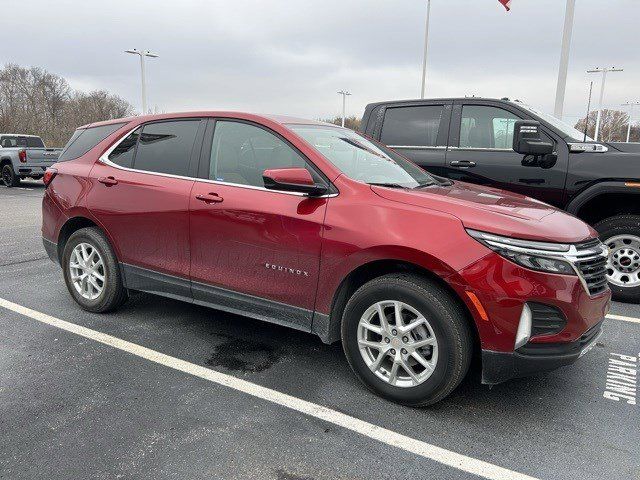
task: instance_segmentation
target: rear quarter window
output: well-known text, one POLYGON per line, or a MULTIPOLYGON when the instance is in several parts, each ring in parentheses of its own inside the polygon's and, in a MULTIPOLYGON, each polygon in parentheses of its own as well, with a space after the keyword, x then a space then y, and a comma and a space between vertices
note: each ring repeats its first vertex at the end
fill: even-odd
POLYGON ((76 130, 64 148, 57 162, 69 161, 78 158, 86 153, 111 134, 126 124, 124 123, 116 123, 107 125, 76 130))

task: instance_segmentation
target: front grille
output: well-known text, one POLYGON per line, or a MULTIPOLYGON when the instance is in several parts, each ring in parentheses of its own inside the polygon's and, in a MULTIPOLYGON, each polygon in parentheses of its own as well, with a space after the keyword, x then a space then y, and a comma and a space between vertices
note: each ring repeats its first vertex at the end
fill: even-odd
POLYGON ((566 324, 566 318, 560 310, 552 306, 534 302, 527 302, 528 305, 532 314, 532 323, 531 336, 533 337, 545 335, 550 335, 558 333, 563 330, 566 324))
POLYGON ((577 251, 575 264, 591 296, 601 293, 607 289, 606 267, 607 263, 607 257, 603 255, 600 247, 601 243, 598 238, 575 246, 577 251))

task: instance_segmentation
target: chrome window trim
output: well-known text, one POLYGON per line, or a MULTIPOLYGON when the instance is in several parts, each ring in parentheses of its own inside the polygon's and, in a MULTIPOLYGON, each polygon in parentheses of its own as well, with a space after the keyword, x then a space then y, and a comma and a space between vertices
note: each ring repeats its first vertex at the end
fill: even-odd
POLYGON ((476 147, 461 147, 451 146, 447 148, 451 149, 449 150, 468 151, 472 151, 476 150, 483 151, 509 152, 511 152, 515 153, 515 151, 511 148, 498 148, 476 147))
POLYGON ((427 150, 445 150, 448 148, 445 146, 424 146, 404 145, 388 145, 386 146, 390 148, 401 149, 406 149, 427 150))
MULTIPOLYGON (((303 193, 269 189, 262 187, 233 183, 194 177, 142 170, 122 166, 110 161, 108 157, 118 145, 124 141, 131 133, 146 124, 139 124, 123 133, 123 136, 120 138, 99 157, 98 161, 106 165, 120 170, 132 172, 178 179, 189 180, 206 183, 225 185, 249 189, 302 197, 307 197, 310 195, 303 193)), ((338 193, 333 193, 311 198, 330 198, 338 196, 338 193)))

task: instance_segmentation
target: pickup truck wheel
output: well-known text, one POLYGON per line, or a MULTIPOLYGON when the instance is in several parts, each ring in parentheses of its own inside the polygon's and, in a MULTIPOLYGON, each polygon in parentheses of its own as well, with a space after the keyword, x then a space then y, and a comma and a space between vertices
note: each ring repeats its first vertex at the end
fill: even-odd
POLYGON ((640 303, 640 215, 620 215, 615 217, 607 218, 597 223, 594 227, 599 233, 602 241, 609 247, 610 251, 607 267, 607 277, 614 299, 623 302, 640 303))
POLYGON ((5 186, 10 187, 15 187, 19 186, 20 182, 20 178, 15 172, 11 164, 7 164, 2 167, 1 173, 3 182, 5 186))
POLYGON ((370 281, 356 291, 346 305, 342 321, 342 342, 346 357, 356 376, 372 391, 392 401, 409 406, 425 406, 438 402, 450 394, 459 384, 468 370, 472 353, 472 336, 463 310, 447 291, 434 282, 416 275, 406 274, 389 274, 370 281))
POLYGON ((98 313, 110 311, 122 305, 128 298, 128 291, 124 288, 118 261, 105 235, 97 227, 87 227, 73 233, 67 242, 64 249, 62 263, 65 281, 68 289, 75 301, 85 310, 98 313))

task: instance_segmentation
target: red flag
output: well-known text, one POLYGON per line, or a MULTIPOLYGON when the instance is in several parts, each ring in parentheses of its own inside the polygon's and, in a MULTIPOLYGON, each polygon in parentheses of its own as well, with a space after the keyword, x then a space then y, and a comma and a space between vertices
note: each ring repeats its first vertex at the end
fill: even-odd
POLYGON ((508 11, 510 11, 510 8, 511 0, 498 0, 505 8, 508 11))

